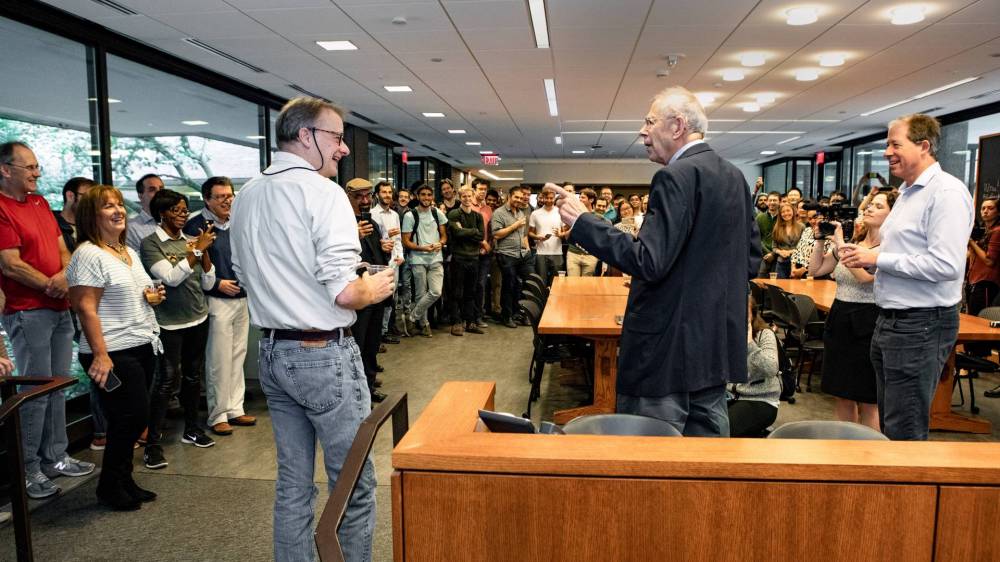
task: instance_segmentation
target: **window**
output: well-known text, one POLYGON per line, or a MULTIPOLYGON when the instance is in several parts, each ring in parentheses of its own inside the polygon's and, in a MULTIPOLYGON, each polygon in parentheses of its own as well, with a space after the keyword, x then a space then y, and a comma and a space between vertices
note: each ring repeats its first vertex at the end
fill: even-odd
POLYGON ((368 144, 368 168, 367 173, 369 181, 374 185, 381 181, 391 180, 390 167, 391 149, 387 146, 369 141, 368 144))
MULTIPOLYGON (((110 123, 112 134, 112 175, 116 185, 132 186, 138 178, 147 173, 159 174, 167 187, 184 193, 190 199, 192 210, 203 207, 200 192, 201 183, 209 177, 219 175, 229 176, 237 188, 260 171, 260 141, 257 105, 204 86, 173 76, 115 56, 108 56, 109 98, 117 100, 110 108, 110 123)), ((124 189, 127 198, 138 199, 134 189, 124 189)))
POLYGON ((853 147, 852 155, 853 163, 852 168, 854 177, 845 177, 842 183, 845 187, 845 192, 851 202, 858 202, 869 192, 872 185, 881 186, 880 176, 884 181, 898 185, 899 181, 891 182, 888 164, 883 155, 887 144, 884 139, 870 142, 853 147))
POLYGON ((4 71, 7 78, 0 90, 0 142, 18 140, 30 145, 44 171, 37 192, 45 197, 53 209, 62 209, 62 187, 68 179, 78 176, 100 179, 99 156, 96 123, 91 117, 91 106, 95 102, 93 69, 85 46, 0 17, 0 49, 4 54, 4 71))
POLYGON ((799 189, 801 193, 806 194, 810 193, 812 189, 812 160, 796 160, 794 166, 794 176, 792 185, 799 189))
POLYGON ((1000 113, 983 117, 951 124, 942 127, 942 135, 938 152, 938 160, 941 164, 943 170, 961 179, 973 192, 975 188, 979 137, 1000 132, 1000 113))
POLYGON ((788 162, 781 162, 765 166, 763 170, 764 188, 766 192, 776 191, 782 194, 787 188, 786 178, 788 162))

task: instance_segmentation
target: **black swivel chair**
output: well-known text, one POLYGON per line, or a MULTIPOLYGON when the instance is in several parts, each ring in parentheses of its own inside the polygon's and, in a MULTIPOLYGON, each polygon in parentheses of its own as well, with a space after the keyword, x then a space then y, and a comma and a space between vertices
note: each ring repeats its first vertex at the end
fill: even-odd
MULTIPOLYGON (((960 401, 956 406, 963 406, 965 402, 961 381, 966 380, 969 388, 969 398, 970 412, 978 415, 979 409, 975 403, 974 379, 978 378, 981 373, 1000 373, 1000 365, 984 357, 984 355, 992 352, 992 347, 988 345, 978 344, 979 345, 965 344, 965 351, 956 353, 955 360, 955 373, 956 385, 959 391, 960 401)), ((982 309, 977 316, 992 321, 1000 321, 1000 306, 992 306, 982 309)))
POLYGON ((567 434, 608 435, 627 436, 653 436, 676 437, 683 435, 674 426, 663 420, 655 418, 628 414, 601 414, 582 416, 575 418, 563 426, 562 431, 567 434))
POLYGON ((570 336, 543 335, 538 333, 538 325, 540 321, 543 307, 533 299, 523 298, 518 303, 521 312, 531 325, 534 333, 532 358, 528 370, 530 386, 527 408, 524 416, 530 418, 532 403, 540 397, 540 387, 545 365, 549 363, 556 363, 574 356, 583 359, 586 371, 592 382, 592 365, 593 351, 590 343, 584 340, 570 336))
POLYGON ((851 422, 826 420, 818 420, 816 421, 802 421, 786 423, 773 431, 767 438, 772 439, 819 439, 842 440, 872 440, 889 441, 887 437, 878 431, 867 426, 851 422))

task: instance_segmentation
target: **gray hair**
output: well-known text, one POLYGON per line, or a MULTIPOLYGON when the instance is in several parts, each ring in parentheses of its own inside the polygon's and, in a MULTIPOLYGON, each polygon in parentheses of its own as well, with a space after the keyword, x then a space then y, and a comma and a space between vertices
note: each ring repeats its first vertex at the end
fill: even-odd
POLYGON ((661 91, 653 99, 653 104, 660 116, 679 116, 683 118, 690 132, 705 135, 708 131, 708 119, 700 102, 689 90, 679 86, 672 86, 661 91))
POLYGON ((333 111, 343 119, 344 109, 326 100, 308 97, 298 97, 287 102, 282 109, 275 123, 276 139, 278 145, 294 142, 298 140, 298 134, 301 129, 312 127, 323 111, 328 110, 333 111))
POLYGON ((31 150, 29 146, 23 142, 14 140, 16 141, 10 141, 0 144, 0 164, 9 164, 13 161, 15 149, 19 147, 27 150, 31 150))

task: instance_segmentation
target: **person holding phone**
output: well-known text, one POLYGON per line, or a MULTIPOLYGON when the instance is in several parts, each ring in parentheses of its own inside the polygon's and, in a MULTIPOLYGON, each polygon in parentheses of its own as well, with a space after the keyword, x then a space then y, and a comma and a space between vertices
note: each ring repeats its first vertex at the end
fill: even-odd
POLYGON ((126 245, 126 210, 122 194, 113 187, 98 184, 79 200, 77 210, 78 248, 73 254, 67 269, 70 301, 79 318, 83 333, 79 343, 79 361, 99 390, 98 396, 107 418, 107 438, 97 490, 98 501, 116 510, 134 510, 157 495, 138 486, 132 476, 132 458, 133 444, 147 426, 149 407, 147 391, 153 378, 154 354, 160 352, 159 329, 152 307, 162 303, 166 295, 162 286, 158 290, 140 262, 139 254, 126 245))

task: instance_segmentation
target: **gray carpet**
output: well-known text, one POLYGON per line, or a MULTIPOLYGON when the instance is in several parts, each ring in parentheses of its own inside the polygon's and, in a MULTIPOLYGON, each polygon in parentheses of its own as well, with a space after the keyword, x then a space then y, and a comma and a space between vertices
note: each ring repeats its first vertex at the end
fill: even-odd
MULTIPOLYGON (((38 508, 32 514, 33 542, 36 561, 94 561, 115 560, 252 562, 271 560, 271 520, 275 482, 266 480, 187 476, 164 474, 136 474, 137 483, 160 494, 156 501, 146 504, 137 512, 111 512, 99 506, 95 501, 96 478, 65 494, 58 501, 38 508)), ((0 560, 14 560, 14 536, 12 526, 6 525, 0 532, 0 560)), ((379 521, 376 534, 374 542, 376 550, 382 545, 391 545, 391 523, 379 521)), ((320 494, 317 500, 317 519, 326 499, 325 485, 319 484, 320 494)), ((390 502, 388 486, 379 486, 378 502, 390 502)), ((391 552, 377 552, 373 560, 391 560, 391 552)))

